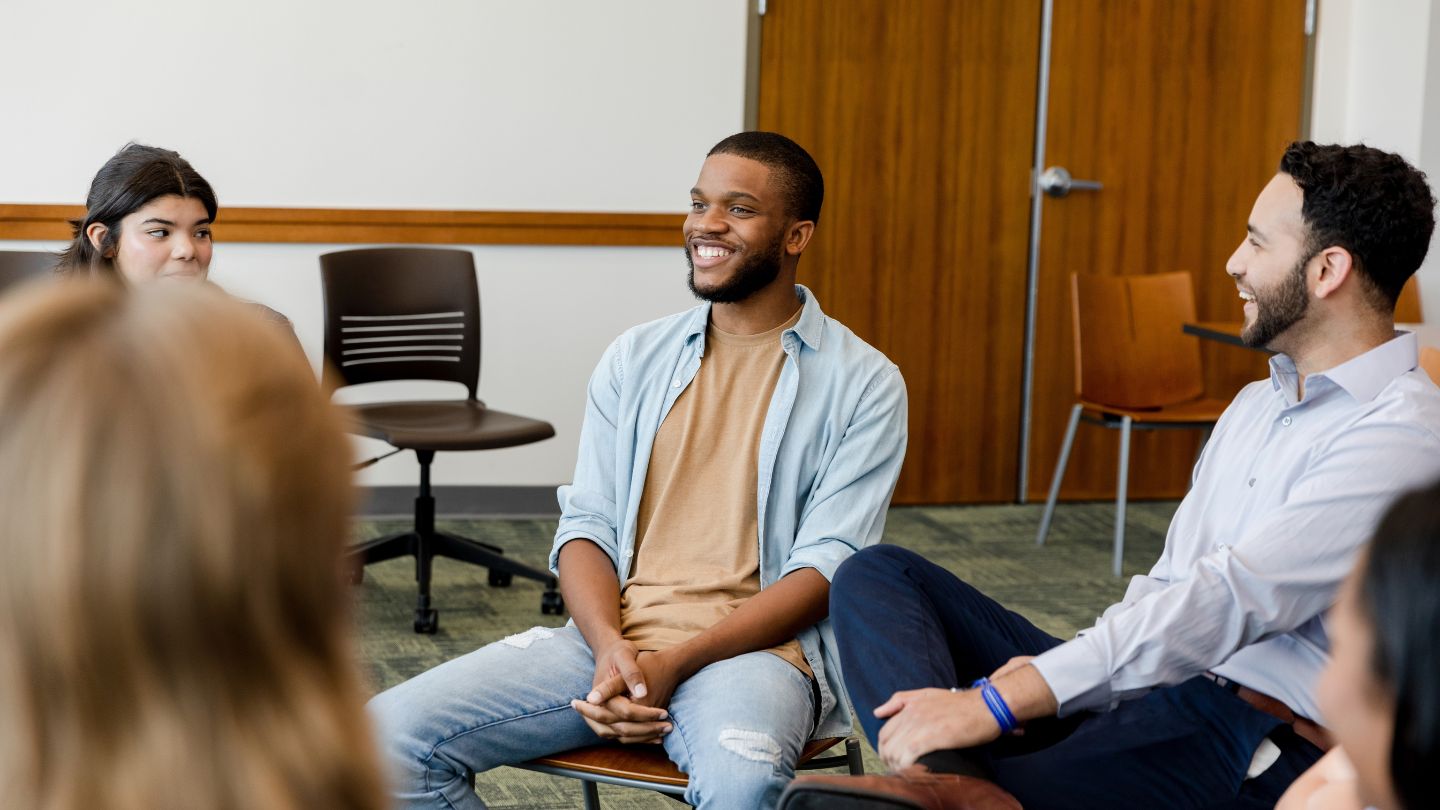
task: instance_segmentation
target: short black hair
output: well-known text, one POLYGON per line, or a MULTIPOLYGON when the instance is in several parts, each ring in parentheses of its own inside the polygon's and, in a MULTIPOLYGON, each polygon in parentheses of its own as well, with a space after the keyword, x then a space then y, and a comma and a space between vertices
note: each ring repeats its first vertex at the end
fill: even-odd
POLYGON ((1366 281, 1377 309, 1393 309, 1405 284, 1424 261, 1435 224, 1434 209, 1436 204, 1425 175, 1398 155, 1363 145, 1322 145, 1307 141, 1291 143, 1280 160, 1279 171, 1291 177, 1303 192, 1302 216, 1308 230, 1308 253, 1313 254, 1334 245, 1349 250, 1366 281))
POLYGON ((1360 573, 1358 606, 1360 614, 1368 619, 1375 638, 1371 670, 1394 697, 1395 713, 1390 755, 1390 771, 1396 794, 1405 808, 1440 807, 1440 692, 1435 683, 1440 669, 1440 643, 1435 636, 1440 620, 1440 510, 1440 482, 1399 497, 1380 522, 1360 573))
POLYGON ((757 161, 771 169, 776 182, 787 199, 787 214, 796 220, 807 220, 818 223, 824 195, 823 177, 818 165, 806 150, 790 138, 773 132, 759 131, 747 131, 730 136, 719 142, 707 153, 707 157, 719 154, 731 154, 757 161))

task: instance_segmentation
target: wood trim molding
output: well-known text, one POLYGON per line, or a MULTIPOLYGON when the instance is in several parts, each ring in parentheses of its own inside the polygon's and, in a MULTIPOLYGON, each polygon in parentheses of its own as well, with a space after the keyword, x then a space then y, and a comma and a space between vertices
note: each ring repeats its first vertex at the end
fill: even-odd
MULTIPOLYGON (((217 242, 350 244, 367 243, 490 245, 680 246, 683 214, 651 213, 469 211, 223 207, 214 227, 217 242)), ((68 241, 73 234, 68 220, 83 217, 84 206, 0 203, 0 240, 68 241)))

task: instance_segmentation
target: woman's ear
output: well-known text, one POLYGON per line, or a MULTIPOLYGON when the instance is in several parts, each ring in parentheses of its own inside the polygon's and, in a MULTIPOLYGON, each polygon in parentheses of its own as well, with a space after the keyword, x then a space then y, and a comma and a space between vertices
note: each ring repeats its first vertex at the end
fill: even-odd
POLYGON ((85 235, 93 247, 98 251, 103 251, 102 245, 109 231, 108 227, 102 223, 96 222, 89 225, 85 230, 85 235))

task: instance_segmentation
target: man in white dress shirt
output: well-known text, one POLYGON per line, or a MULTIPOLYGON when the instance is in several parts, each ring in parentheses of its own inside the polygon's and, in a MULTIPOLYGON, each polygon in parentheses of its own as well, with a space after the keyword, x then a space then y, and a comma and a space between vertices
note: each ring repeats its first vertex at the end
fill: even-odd
MULTIPOLYGON (((1174 516, 1162 555, 1148 575, 1134 577, 1123 600, 1070 642, 1051 637, 944 570, 895 545, 865 548, 841 566, 831 588, 831 609, 848 689, 867 734, 892 770, 918 763, 933 772, 965 773, 994 780, 1032 810, 1048 807, 1269 807, 1327 745, 1313 687, 1329 651, 1323 613, 1391 498, 1440 474, 1440 390, 1418 369, 1416 338, 1394 330, 1393 309, 1401 289, 1425 257, 1434 223, 1434 200, 1424 175, 1396 155, 1364 147, 1292 143, 1253 206, 1245 238, 1226 264, 1244 306, 1246 343, 1274 350, 1270 377, 1244 388, 1222 416, 1194 471, 1193 486, 1174 516)), ((795 785, 792 808, 816 806, 844 785, 795 785)))

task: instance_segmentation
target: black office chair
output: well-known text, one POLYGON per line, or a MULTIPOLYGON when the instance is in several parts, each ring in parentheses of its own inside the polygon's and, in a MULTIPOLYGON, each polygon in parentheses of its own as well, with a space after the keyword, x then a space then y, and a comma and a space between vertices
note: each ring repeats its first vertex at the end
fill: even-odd
POLYGON ((37 251, 16 251, 2 250, 0 254, 0 291, 22 281, 52 274, 58 260, 58 256, 49 252, 37 251))
POLYGON ((494 449, 533 443, 555 435, 550 423, 490 409, 476 398, 480 359, 480 315, 478 290, 472 253, 463 250, 418 248, 378 248, 335 252, 320 256, 325 312, 326 379, 334 387, 389 380, 436 380, 463 383, 469 394, 464 400, 384 402, 351 406, 355 432, 387 442, 398 450, 413 450, 420 465, 420 488, 416 499, 414 530, 361 543, 351 551, 363 565, 407 555, 415 556, 418 593, 414 631, 433 634, 438 628, 437 612, 429 604, 432 557, 443 556, 487 567, 491 586, 505 587, 515 574, 545 584, 541 612, 559 615, 564 609, 556 577, 503 556, 502 548, 435 530, 435 507, 430 484, 430 468, 435 452, 494 449))

